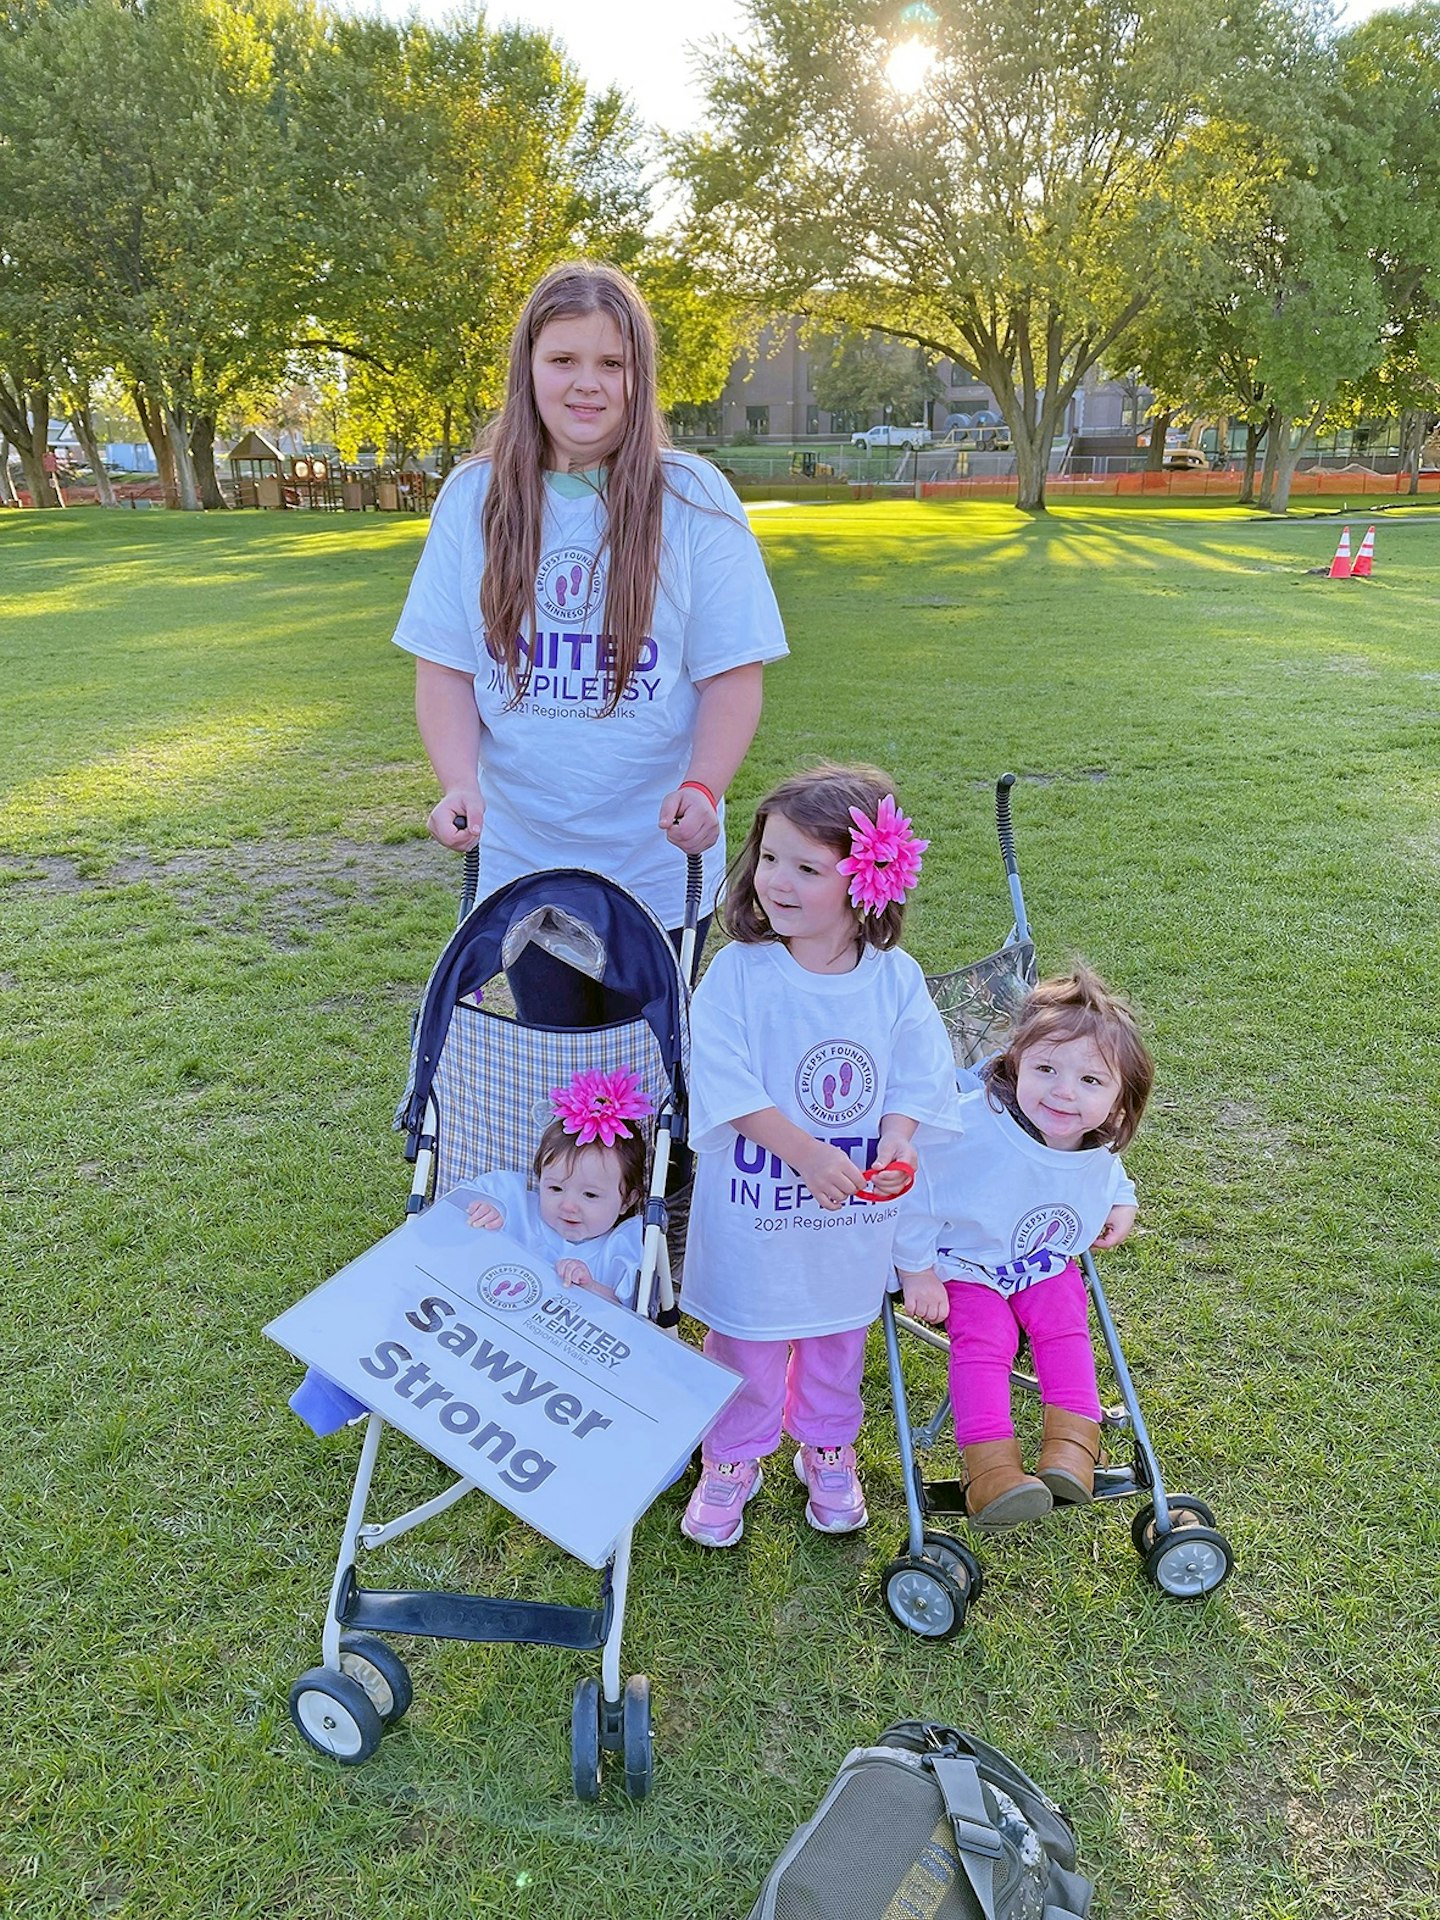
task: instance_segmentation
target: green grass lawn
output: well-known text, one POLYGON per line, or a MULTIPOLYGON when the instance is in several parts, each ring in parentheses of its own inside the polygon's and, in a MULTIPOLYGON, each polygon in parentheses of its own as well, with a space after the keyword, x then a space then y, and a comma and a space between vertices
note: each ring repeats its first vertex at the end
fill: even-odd
MULTIPOLYGON (((410 718, 410 663, 386 644, 424 528, 402 519, 72 514, 0 516, 0 985, 6 1121, 1 1472, 10 1576, 0 1637, 7 1686, 0 1908, 31 1920, 743 1918, 765 1869, 849 1748, 907 1714, 950 1719, 1006 1746, 1069 1806, 1113 1920, 1435 1920, 1437 1823, 1437 1067, 1436 881, 1440 874, 1440 524, 1383 524, 1374 585, 1324 582, 1335 529, 1211 510, 1062 509, 1035 523, 1006 507, 889 504, 756 511, 795 652, 771 677, 764 727, 733 795, 737 824, 773 779, 822 753, 880 761, 933 845, 908 933, 932 968, 990 950, 1010 924, 990 816, 993 777, 1012 767, 1021 866, 1044 960, 1082 953, 1139 1002, 1160 1063, 1154 1108, 1127 1160, 1141 1187, 1143 1230, 1105 1270, 1167 1481, 1212 1503, 1239 1562, 1219 1596, 1187 1607, 1146 1586, 1117 1506, 980 1542, 988 1588, 957 1641, 926 1646, 893 1625, 873 1589, 905 1526, 879 1343, 862 1446, 872 1525, 839 1541, 810 1533, 786 1472, 772 1474, 735 1552, 705 1555, 677 1535, 684 1488, 662 1497, 637 1530, 626 1659, 655 1684, 658 1771, 651 1801, 579 1807, 569 1793, 569 1694, 593 1663, 548 1651, 414 1643, 415 1708, 363 1770, 322 1763, 288 1725, 286 1689, 311 1664, 357 1451, 354 1434, 317 1442, 284 1408, 298 1370, 259 1327, 398 1221, 409 1181, 389 1119, 404 1076, 410 1010, 453 921, 456 872, 420 832, 431 789, 410 718)), ((398 1548, 370 1577, 583 1601, 593 1579, 495 1507, 472 1501, 398 1548)), ((380 1478, 391 1507, 441 1479, 417 1449, 394 1446, 380 1478)))

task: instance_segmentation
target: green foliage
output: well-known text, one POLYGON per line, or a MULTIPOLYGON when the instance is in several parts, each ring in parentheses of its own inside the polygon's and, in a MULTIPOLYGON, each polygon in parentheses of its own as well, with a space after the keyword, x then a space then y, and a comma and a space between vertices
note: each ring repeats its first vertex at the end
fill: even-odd
POLYGON ((828 355, 817 359, 813 388, 817 406, 828 412, 864 416, 889 406, 898 420, 921 419, 925 405, 943 391, 924 350, 889 336, 870 333, 848 333, 827 341, 828 355))
POLYGON ((413 447, 454 435, 467 442, 504 393, 505 348, 511 326, 533 283, 554 261, 588 246, 622 258, 637 252, 647 213, 634 121, 614 93, 590 101, 576 72, 545 35, 521 28, 491 29, 477 12, 433 26, 414 18, 399 24, 347 16, 336 19, 307 80, 304 108, 312 132, 308 173, 322 265, 314 303, 340 346, 356 351, 347 379, 351 409, 360 430, 413 447))
POLYGON ((284 113, 284 62, 309 14, 289 14, 289 39, 267 31, 281 17, 212 0, 157 0, 141 9, 116 0, 85 0, 85 5, 41 11, 5 51, 9 83, 0 88, 0 141, 23 157, 19 178, 6 181, 8 203, 18 210, 21 297, 64 302, 64 326, 51 334, 56 358, 82 374, 117 366, 164 419, 186 489, 190 431, 248 387, 279 379, 306 284, 304 254, 298 247, 290 125, 284 113))
POLYGON ((739 350, 753 339, 761 322, 749 303, 721 281, 703 270, 663 236, 650 237, 631 269, 650 307, 656 325, 661 408, 668 410, 677 406, 704 408, 719 398, 739 350))
POLYGON ((893 333, 972 364, 994 393, 1010 426, 1020 468, 1022 505, 1040 505, 1048 445, 1078 382, 1154 298, 1182 240, 1172 181, 1188 131, 1241 95, 1287 7, 1268 1, 1090 0, 945 0, 923 30, 934 64, 911 94, 889 85, 885 64, 901 29, 882 0, 759 0, 752 37, 710 59, 711 131, 681 144, 678 165, 692 193, 695 243, 780 307, 893 333))
MULTIPOLYGON (((9 14, 0 49, 0 367, 12 370, 0 392, 18 407, 38 385, 84 387, 109 369, 119 370, 186 493, 191 459, 225 416, 261 409, 296 374, 328 380, 349 416, 341 434, 414 448, 471 437, 503 392, 505 340, 532 283, 560 257, 584 251, 637 267, 648 260, 646 154, 633 113, 615 90, 592 96, 549 37, 523 28, 491 28, 475 10, 434 25, 333 14, 304 0, 85 1, 9 14)), ((727 324, 700 311, 678 261, 656 252, 652 266, 677 346, 677 392, 707 388, 727 324)))
POLYGON ((1375 154, 1376 167, 1372 201, 1368 209, 1369 241, 1383 308, 1383 358, 1348 378, 1344 386, 1352 407, 1389 416, 1408 408, 1430 413, 1440 407, 1440 3, 1421 0, 1417 4, 1376 14, 1339 39, 1336 50, 1342 92, 1339 105, 1349 131, 1375 154))

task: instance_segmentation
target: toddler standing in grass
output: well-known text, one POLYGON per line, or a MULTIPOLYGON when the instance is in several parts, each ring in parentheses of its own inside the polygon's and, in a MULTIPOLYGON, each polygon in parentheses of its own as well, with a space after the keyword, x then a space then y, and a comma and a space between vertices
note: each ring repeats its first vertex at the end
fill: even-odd
POLYGON ((956 1103, 952 1050, 917 963, 898 949, 906 893, 918 877, 923 846, 895 805, 889 779, 873 768, 824 765, 789 778, 763 801, 730 876, 723 914, 732 942, 717 955, 696 992, 692 1022, 691 1133, 697 1165, 685 1263, 684 1307, 708 1327, 704 1351, 742 1376, 743 1385, 703 1440, 702 1473, 681 1523, 688 1538, 723 1548, 741 1538, 744 1507, 762 1483, 761 1459, 778 1448, 784 1430, 799 1443, 794 1469, 808 1490, 806 1517, 817 1530, 842 1534, 865 1525, 867 1514, 853 1449, 864 1416, 860 1385, 868 1327, 879 1313, 888 1276, 898 1197, 914 1175, 917 1128, 952 1124, 956 1103))

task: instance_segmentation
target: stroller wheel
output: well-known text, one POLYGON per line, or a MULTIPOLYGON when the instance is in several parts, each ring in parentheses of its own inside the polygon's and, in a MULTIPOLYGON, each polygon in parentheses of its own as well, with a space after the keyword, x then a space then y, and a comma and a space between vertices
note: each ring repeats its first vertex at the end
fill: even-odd
POLYGON ((312 1748, 344 1765, 358 1765, 372 1757, 379 1747, 384 1723, 362 1684, 349 1674, 322 1667, 309 1670, 294 1683, 289 1696, 289 1712, 298 1732, 312 1748))
POLYGON ((651 1722, 650 1682, 647 1676, 632 1676, 625 1685, 622 1710, 622 1734, 625 1792, 633 1799, 643 1799, 649 1794, 653 1777, 653 1752, 651 1722))
POLYGON ((967 1605, 972 1604, 979 1598, 983 1588, 983 1575, 980 1563, 968 1546, 952 1535, 930 1530, 923 1535, 923 1553, 925 1558, 936 1559, 959 1580, 964 1588, 967 1605))
MULTIPOLYGON (((1168 1504, 1172 1530, 1187 1529, 1197 1525, 1210 1528, 1215 1527, 1215 1515, 1206 1502, 1196 1496, 1177 1494, 1168 1497, 1168 1504)), ((1132 1544, 1142 1557, 1148 1555, 1159 1537, 1154 1506, 1148 1502, 1134 1516, 1131 1527, 1132 1544)))
POLYGON ((397 1723, 409 1709, 413 1696, 410 1674, 403 1661, 387 1642, 377 1636, 362 1634, 346 1634, 341 1637, 341 1670, 360 1683, 387 1729, 397 1723))
POLYGON ((964 1623, 968 1602, 967 1588, 960 1574, 936 1559, 907 1556, 889 1564, 882 1577, 884 1600, 893 1618, 910 1632, 924 1638, 939 1640, 952 1637, 964 1623))
POLYGON ((601 1704, 599 1683, 593 1679, 583 1679, 576 1684, 572 1709, 571 1750, 573 1791, 581 1801, 592 1802, 599 1798, 602 1772, 601 1725, 601 1704))
POLYGON ((1145 1558, 1145 1573, 1164 1594, 1177 1599, 1199 1599, 1218 1589, 1233 1569, 1233 1557, 1228 1543, 1220 1532, 1210 1527, 1196 1525, 1182 1528, 1160 1537, 1145 1558))

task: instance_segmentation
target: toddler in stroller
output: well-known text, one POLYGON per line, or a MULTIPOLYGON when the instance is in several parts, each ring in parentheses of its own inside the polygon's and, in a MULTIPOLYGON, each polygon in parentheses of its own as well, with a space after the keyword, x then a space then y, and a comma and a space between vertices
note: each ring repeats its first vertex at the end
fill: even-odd
POLYGON ((520 1172, 498 1171, 482 1179, 483 1193, 467 1206, 470 1226, 494 1231, 503 1228, 553 1265, 562 1284, 592 1292, 630 1309, 635 1308, 643 1246, 639 1215, 645 1199, 647 1149, 644 1137, 625 1124, 648 1116, 653 1106, 632 1071, 622 1068, 611 1074, 581 1073, 555 1094, 556 1116, 542 1136, 533 1161, 534 1188, 520 1172))
POLYGON ((1134 1190, 1116 1153, 1134 1134, 1150 1091, 1153 1066, 1129 1008, 1086 968, 1042 982, 1030 992, 1005 1050, 987 1064, 962 1106, 964 1130, 937 1147, 902 1209, 895 1252, 906 1312, 921 1322, 947 1324, 950 1394, 965 1471, 965 1515, 978 1529, 1003 1527, 1042 1516, 1055 1503, 1087 1503, 1092 1497, 1102 1414, 1088 1326, 1088 1295, 1074 1255, 1089 1246, 1112 1247, 1125 1240, 1135 1220, 1134 1190), (1043 1404, 1043 1439, 1035 1476, 1025 1473, 1010 1410, 1010 1375, 1022 1329, 1028 1337, 1043 1404))
POLYGON ((1006 1526, 1066 1504, 1147 1496, 1133 1518, 1130 1537, 1149 1579, 1170 1598, 1199 1599, 1217 1589, 1233 1570, 1231 1550, 1204 1499, 1167 1490, 1091 1249, 1117 1246, 1133 1225, 1134 1193, 1114 1152, 1131 1137, 1149 1092, 1150 1064, 1127 1007, 1090 975, 1037 987, 1034 952, 1015 852, 1009 800, 1016 776, 1004 774, 995 785, 996 826, 1014 914, 1013 928, 999 951, 928 980, 953 1046, 968 1137, 945 1143, 922 1164, 921 1183, 903 1210, 894 1249, 902 1276, 885 1296, 882 1320, 907 1512, 906 1549, 883 1570, 880 1590, 889 1613, 906 1631, 935 1640, 957 1633, 984 1586, 979 1561, 949 1528, 961 1514, 978 1528, 1006 1526), (944 1357, 950 1387, 929 1419, 911 1423, 900 1335, 908 1345, 944 1357), (1010 1388, 1040 1393, 1046 1404, 1044 1441, 1036 1475, 1025 1475, 1010 1416, 1010 1388), (965 1479, 927 1478, 922 1466, 949 1419, 953 1401, 965 1479), (1087 1321, 1092 1312, 1121 1404, 1101 1409, 1087 1321), (1040 1378, 1008 1371, 1024 1326, 1040 1378), (1101 1434, 1109 1437, 1110 1460, 1100 1453, 1101 1434))
MULTIPOLYGON (((689 967, 699 894, 699 862, 691 861, 687 884, 686 937, 680 955, 645 905, 599 874, 567 869, 525 876, 474 905, 471 884, 459 927, 432 971, 415 1027, 410 1081, 400 1115, 414 1172, 405 1215, 424 1215, 445 1195, 465 1196, 456 1222, 504 1228, 554 1265, 573 1258, 589 1277, 569 1280, 673 1329, 679 1318, 666 1241, 665 1186, 672 1141, 683 1135, 689 1058, 689 967), (503 1014, 483 994, 531 943, 633 1005, 635 1017, 597 1028, 545 1027, 503 1014), (560 1175, 552 1225, 550 1196, 529 1194, 523 1167, 560 1175), (572 1206, 566 1173, 606 1176, 572 1206)), ((621 1670, 622 1637, 630 1570, 631 1527, 625 1524, 604 1557, 600 1592, 594 1606, 429 1588, 379 1588, 361 1584, 357 1564, 478 1490, 469 1474, 392 1520, 366 1519, 381 1441, 408 1396, 398 1387, 389 1420, 370 1410, 322 1629, 322 1664, 299 1677, 290 1691, 291 1718, 309 1746, 349 1766, 368 1759, 411 1704, 411 1679, 389 1636, 544 1646, 600 1654, 601 1675, 576 1681, 571 1718, 571 1780, 580 1799, 597 1798, 607 1758, 614 1761, 631 1798, 647 1795, 653 1779, 649 1680, 621 1670)), ((687 1461, 692 1446, 677 1433, 648 1461, 657 1491, 687 1461)), ((457 1435, 473 1410, 444 1404, 437 1421, 457 1435)), ((567 1350, 573 1370, 595 1365, 577 1348, 567 1350)), ((561 1394, 553 1417, 564 1422, 573 1399, 561 1394)), ((368 1410, 354 1402, 328 1424, 368 1410)), ((675 1345, 677 1393, 685 1350, 675 1345)))

